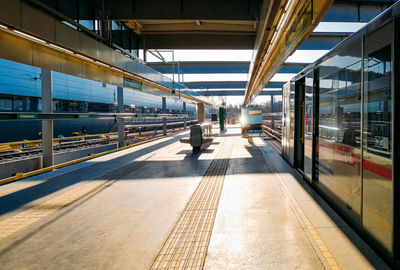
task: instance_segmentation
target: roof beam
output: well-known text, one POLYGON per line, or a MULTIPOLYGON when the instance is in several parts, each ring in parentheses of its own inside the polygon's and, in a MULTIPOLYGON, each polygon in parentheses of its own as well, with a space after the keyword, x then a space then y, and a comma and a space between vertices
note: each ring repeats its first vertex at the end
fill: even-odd
MULTIPOLYGON (((197 91, 197 93, 201 94, 204 96, 244 96, 245 94, 245 90, 232 90, 230 91, 208 91, 200 92, 202 91, 197 91)), ((272 96, 278 95, 282 95, 282 91, 278 91, 263 91, 259 94, 265 96, 269 96, 274 95, 272 96)))
POLYGON ((328 10, 322 20, 324 22, 368 22, 371 20, 395 2, 390 0, 374 0, 370 1, 360 0, 335 0, 334 4, 328 10))
POLYGON ((250 0, 246 1, 240 0, 174 0, 167 1, 163 0, 137 0, 133 1, 119 0, 106 0, 106 10, 110 12, 110 18, 114 20, 136 19, 177 20, 175 19, 186 20, 256 20, 257 14, 259 10, 260 0, 250 0))
POLYGON ((236 34, 228 33, 224 34, 218 33, 177 33, 173 34, 167 34, 145 35, 142 36, 143 42, 146 46, 146 49, 249 49, 253 47, 255 36, 255 34, 251 33, 236 34))
MULTIPOLYGON (((253 33, 234 34, 230 33, 225 34, 207 33, 179 33, 169 34, 146 34, 142 35, 147 49, 253 49, 256 35, 253 33)), ((341 33, 314 33, 306 40, 303 43, 298 49, 303 50, 317 49, 322 50, 330 50, 337 44, 352 33, 339 32, 341 33)))
MULTIPOLYGON (((189 88, 194 89, 203 89, 207 92, 207 89, 212 89, 225 88, 223 89, 230 88, 246 88, 246 86, 247 82, 245 81, 221 81, 217 82, 187 82, 183 83, 189 88)), ((285 82, 270 82, 269 84, 264 87, 266 88, 281 88, 285 82)))
MULTIPOLYGON (((248 73, 249 66, 250 62, 246 61, 241 61, 233 62, 229 61, 213 62, 201 62, 192 61, 188 62, 180 62, 180 69, 181 73, 186 74, 191 74, 214 73, 248 73)), ((279 73, 298 73, 307 66, 307 64, 301 63, 285 63, 281 69, 280 69, 279 73)), ((172 63, 147 63, 148 66, 162 73, 167 74, 172 74, 172 63)))

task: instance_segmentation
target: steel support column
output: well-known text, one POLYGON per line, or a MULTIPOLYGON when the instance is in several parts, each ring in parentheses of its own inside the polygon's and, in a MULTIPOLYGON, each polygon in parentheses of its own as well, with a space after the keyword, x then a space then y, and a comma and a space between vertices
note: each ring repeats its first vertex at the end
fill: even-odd
MULTIPOLYGON (((53 120, 42 120, 42 147, 43 163, 43 167, 48 167, 54 165, 53 144, 53 120)), ((49 70, 41 69, 41 80, 42 102, 42 112, 47 113, 53 113, 53 99, 52 94, 53 90, 52 81, 52 72, 49 70)))
POLYGON ((162 113, 164 113, 165 115, 166 111, 166 97, 162 97, 162 113))
POLYGON ((163 134, 164 136, 167 135, 167 118, 165 117, 161 118, 163 119, 163 134))
MULTIPOLYGON (((186 114, 187 112, 186 106, 186 102, 183 102, 183 113, 186 114)), ((184 124, 183 125, 185 131, 186 129, 187 122, 187 118, 185 115, 184 117, 184 124)))
MULTIPOLYGON (((117 117, 118 136, 118 148, 123 147, 125 146, 124 127, 124 121, 121 117, 117 117)), ((118 113, 122 113, 124 112, 123 93, 123 88, 121 87, 117 87, 117 91, 118 107, 118 113)))
POLYGON ((270 104, 270 112, 273 113, 274 111, 274 97, 272 94, 270 97, 271 106, 270 104))

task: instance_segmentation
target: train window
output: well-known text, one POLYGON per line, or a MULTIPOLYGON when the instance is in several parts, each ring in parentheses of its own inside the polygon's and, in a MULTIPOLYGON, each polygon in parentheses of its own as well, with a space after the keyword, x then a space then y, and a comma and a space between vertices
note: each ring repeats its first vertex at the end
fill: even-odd
POLYGON ((393 244, 393 190, 392 167, 392 64, 392 46, 391 42, 393 33, 393 23, 391 23, 365 38, 364 49, 364 98, 363 105, 364 109, 363 142, 363 183, 362 188, 363 208, 362 222, 363 228, 368 232, 390 252, 392 252, 393 244))
POLYGON ((391 47, 387 46, 369 55, 367 62, 368 74, 368 85, 369 99, 367 107, 368 123, 368 129, 367 136, 368 146, 367 151, 383 157, 390 158, 391 148, 391 79, 391 47))
POLYGON ((53 104, 53 110, 57 112, 87 112, 88 110, 88 102, 84 101, 66 100, 58 99, 54 99, 53 104))
POLYGON ((0 111, 12 111, 12 96, 8 95, 0 95, 0 111))
POLYGON ((346 68, 345 71, 343 80, 345 81, 344 87, 339 90, 339 108, 338 112, 339 116, 339 123, 338 125, 342 131, 339 140, 342 144, 350 146, 358 147, 360 146, 361 112, 361 89, 360 85, 361 77, 361 60, 346 68))

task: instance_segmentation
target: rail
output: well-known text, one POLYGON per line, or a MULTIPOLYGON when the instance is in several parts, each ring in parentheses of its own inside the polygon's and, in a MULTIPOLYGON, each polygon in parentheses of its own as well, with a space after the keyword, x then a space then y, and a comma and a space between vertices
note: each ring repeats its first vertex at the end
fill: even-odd
POLYGON ((262 123, 263 129, 263 133, 272 138, 276 140, 280 143, 282 142, 282 121, 280 120, 270 119, 272 120, 263 120, 262 123))

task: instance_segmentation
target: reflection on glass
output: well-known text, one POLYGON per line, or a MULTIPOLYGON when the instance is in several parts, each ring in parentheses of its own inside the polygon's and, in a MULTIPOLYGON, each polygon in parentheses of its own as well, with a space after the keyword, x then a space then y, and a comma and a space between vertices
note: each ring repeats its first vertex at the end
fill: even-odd
POLYGON ((392 29, 391 24, 366 39, 365 48, 365 82, 364 119, 364 129, 363 178, 363 227, 388 250, 392 251, 392 213, 393 209, 392 188, 392 135, 391 84, 391 44, 381 48, 376 48, 378 44, 382 44, 381 40, 390 40, 392 29))
POLYGON ((339 51, 320 66, 319 128, 316 167, 317 165, 318 181, 319 187, 330 196, 343 211, 358 224, 361 224, 361 175, 360 152, 361 92, 361 39, 339 51))

